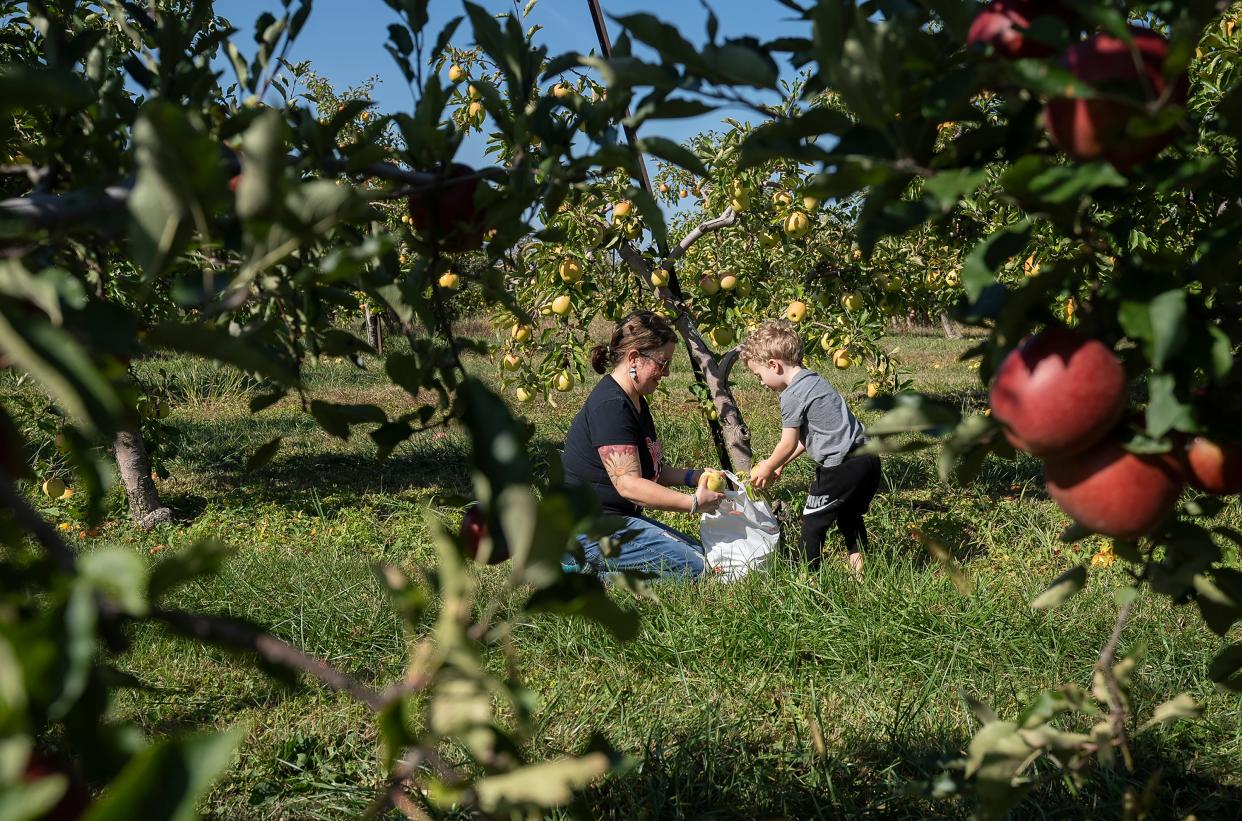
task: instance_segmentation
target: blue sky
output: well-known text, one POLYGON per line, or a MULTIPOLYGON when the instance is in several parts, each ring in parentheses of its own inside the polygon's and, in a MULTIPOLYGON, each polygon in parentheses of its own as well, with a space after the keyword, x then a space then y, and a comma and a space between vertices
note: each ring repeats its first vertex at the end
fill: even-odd
MULTIPOLYGON (((381 77, 374 96, 382 112, 407 111, 411 108, 411 94, 383 45, 387 40, 387 26, 399 19, 381 0, 317 0, 308 22, 289 55, 291 61, 310 60, 316 71, 330 79, 336 88, 359 84, 374 74, 381 77)), ((753 36, 765 41, 779 36, 808 35, 807 25, 790 20, 792 13, 774 0, 717 0, 708 3, 719 19, 719 37, 753 36)), ((589 52, 597 42, 586 0, 539 0, 528 21, 544 27, 535 37, 553 56, 571 50, 589 52)), ((649 12, 678 27, 684 37, 697 45, 705 41, 707 12, 696 0, 600 0, 606 15, 618 15, 649 12)), ((233 42, 248 55, 254 19, 265 10, 280 14, 280 0, 216 0, 215 9, 241 30, 233 42)), ((645 126, 645 132, 682 140, 716 125, 722 116, 748 117, 744 109, 723 110, 694 119, 654 122, 645 126)), ((465 13, 460 0, 432 0, 428 39, 432 40, 450 18, 465 13)), ((473 139, 463 147, 461 159, 476 164, 482 160, 482 139, 473 139)), ((496 12, 512 11, 514 3, 503 0, 479 0, 481 6, 496 12)), ((454 45, 469 47, 471 34, 467 20, 458 30, 454 45)), ((611 18, 608 30, 614 41, 621 29, 611 18)), ((785 78, 793 78, 794 71, 786 64, 781 66, 785 78)), ((229 68, 223 77, 226 85, 233 75, 229 68)))

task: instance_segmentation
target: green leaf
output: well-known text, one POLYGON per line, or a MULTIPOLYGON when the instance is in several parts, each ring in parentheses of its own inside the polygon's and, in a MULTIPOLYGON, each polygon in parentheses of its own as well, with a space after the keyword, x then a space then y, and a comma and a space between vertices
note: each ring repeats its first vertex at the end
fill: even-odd
POLYGON ((943 212, 947 213, 957 206, 960 200, 972 194, 987 179, 987 169, 960 168, 942 172, 925 181, 924 192, 934 198, 938 206, 943 212))
POLYGON ((1202 574, 1196 574, 1193 579, 1193 585, 1196 595, 1196 602, 1205 621, 1212 631, 1223 637, 1242 616, 1242 573, 1229 568, 1216 568, 1211 579, 1202 574))
POLYGON ((122 611, 134 616, 142 616, 149 610, 146 595, 148 587, 146 565, 137 553, 130 549, 115 547, 90 552, 79 558, 78 565, 80 577, 86 580, 119 606, 122 611))
POLYGON ((243 336, 234 337, 223 327, 171 322, 162 324, 150 330, 147 339, 151 345, 212 359, 236 366, 244 371, 256 373, 274 380, 281 385, 294 386, 299 382, 297 375, 289 365, 279 359, 258 340, 243 336))
POLYGON ((1029 219, 1024 219, 999 229, 982 242, 975 246, 967 256, 962 269, 962 282, 968 296, 973 302, 978 300, 985 289, 996 282, 995 273, 1008 260, 1022 251, 1028 245, 1032 229, 1029 219))
POLYGON ((241 181, 237 187, 237 214, 244 220, 270 219, 275 216, 275 209, 283 202, 285 189, 284 168, 286 157, 283 141, 284 124, 279 112, 271 109, 256 117, 243 136, 241 181))
MULTIPOLYGON (((21 666, 9 642, 4 635, 0 635, 0 732, 11 732, 15 730, 15 719, 24 713, 27 700, 21 666)), ((4 769, 0 766, 0 777, 4 769)))
POLYGON ((1153 366, 1158 370, 1163 370, 1174 357, 1181 352, 1188 338, 1186 295, 1185 291, 1179 288, 1162 293, 1149 302, 1149 313, 1152 331, 1152 345, 1151 354, 1153 366))
POLYGON ((1057 206, 1076 203, 1101 188, 1125 188, 1129 182, 1107 162, 1098 162, 1079 165, 1061 165, 1043 157, 1027 156, 1012 165, 1002 177, 1001 184, 1005 191, 1022 200, 1057 206))
POLYGON ((324 429, 331 434, 345 440, 349 439, 351 426, 357 424, 384 424, 388 422, 385 412, 376 405, 366 404, 339 404, 313 400, 310 407, 311 413, 324 429))
POLYGON ((873 436, 886 436, 903 433, 920 432, 936 433, 956 426, 960 420, 960 414, 954 409, 943 403, 937 402, 917 394, 900 394, 883 401, 877 399, 874 405, 877 409, 889 411, 874 424, 868 426, 868 433, 873 436))
POLYGON ((238 727, 224 732, 189 735, 153 744, 134 757, 84 817, 84 821, 128 821, 159 818, 169 821, 189 821, 198 817, 198 804, 212 784, 231 763, 236 749, 245 735, 245 728, 238 727))
POLYGON ((1194 408, 1190 405, 1182 402, 1176 396, 1176 378, 1174 374, 1166 373, 1152 374, 1148 381, 1149 395, 1149 403, 1146 410, 1147 432, 1151 437, 1161 437, 1170 430, 1178 430, 1188 432, 1195 430, 1194 408))
POLYGON ((1087 578, 1086 566, 1080 564, 1059 576, 1048 588, 1031 602, 1031 608, 1035 610, 1046 610, 1055 608, 1082 589, 1085 585, 1087 578))
POLYGON ((23 311, 9 310, 0 311, 0 348, 18 369, 29 373, 44 387, 60 407, 91 434, 107 433, 114 429, 115 422, 124 412, 124 405, 115 388, 96 368, 77 341, 66 332, 23 311))
POLYGON ((1198 718, 1202 713, 1202 709, 1188 693, 1182 693, 1173 699, 1160 704, 1153 712, 1152 718, 1139 727, 1138 732, 1143 732, 1155 726, 1190 718, 1198 718))
POLYGON ((250 473, 269 463, 279 450, 283 437, 278 436, 263 445, 253 454, 249 458, 246 463, 245 472, 250 473))
POLYGON ((973 581, 969 575, 961 566, 944 543, 937 539, 923 534, 919 540, 927 552, 946 570, 959 594, 965 596, 971 595, 974 591, 973 581))
POLYGON ((57 637, 58 646, 62 653, 60 660, 61 676, 57 697, 48 709, 48 716, 55 720, 62 718, 71 710, 86 688, 97 648, 97 612, 94 587, 84 579, 77 579, 72 586, 63 611, 63 621, 58 627, 63 631, 57 637))
POLYGON ((1211 662, 1208 669, 1209 678, 1230 690, 1237 692, 1242 692, 1242 677, 1239 673, 1242 669, 1242 644, 1236 644, 1224 648, 1211 662))
POLYGON ((234 548, 219 540, 208 538, 194 542, 189 548, 165 554, 164 558, 151 569, 147 592, 150 601, 156 602, 169 593, 189 581, 217 573, 228 558, 236 552, 234 548))
POLYGON ((1031 786, 1014 782, 1032 750, 1019 734, 1017 724, 1009 721, 995 721, 985 725, 972 739, 968 750, 965 773, 966 777, 975 779, 977 793, 981 806, 989 818, 1003 818, 1008 811, 1019 802, 1031 786))
POLYGON ((637 613, 623 609, 610 598, 598 579, 593 576, 572 573, 566 575, 557 583, 536 591, 526 603, 525 609, 530 612, 545 612, 582 617, 598 623, 607 629, 620 641, 631 641, 638 633, 639 621, 637 613))
POLYGON ((575 791, 582 789, 611 768, 611 760, 603 752, 594 752, 579 758, 562 758, 525 766, 504 774, 484 777, 473 784, 480 808, 487 812, 498 812, 506 808, 535 807, 552 807, 564 804, 571 800, 575 791))
POLYGON ((39 66, 27 64, 13 56, 0 65, 0 111, 8 111, 14 108, 41 109, 45 108, 70 111, 82 108, 95 102, 97 98, 95 90, 69 68, 39 66))
POLYGON ((68 778, 63 775, 47 775, 32 783, 20 783, 0 788, 0 819, 7 821, 36 821, 59 818, 63 813, 51 814, 69 786, 68 778))
POLYGON ((669 139, 661 137, 649 137, 638 140, 638 150, 656 156, 699 176, 706 177, 711 174, 705 164, 690 150, 669 139))
POLYGON ((1229 374, 1233 366, 1233 345, 1229 335, 1220 328, 1214 325, 1209 325, 1208 331, 1211 337, 1211 352, 1212 372, 1217 380, 1224 380, 1229 374))

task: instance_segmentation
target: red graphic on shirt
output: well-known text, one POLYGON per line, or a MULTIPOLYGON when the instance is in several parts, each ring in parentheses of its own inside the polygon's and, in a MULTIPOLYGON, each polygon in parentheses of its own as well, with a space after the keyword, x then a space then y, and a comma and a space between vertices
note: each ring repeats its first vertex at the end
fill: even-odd
POLYGON ((646 437, 646 445, 649 451, 653 467, 652 481, 657 480, 661 473, 662 468, 663 454, 662 447, 658 440, 655 440, 650 437, 646 437))

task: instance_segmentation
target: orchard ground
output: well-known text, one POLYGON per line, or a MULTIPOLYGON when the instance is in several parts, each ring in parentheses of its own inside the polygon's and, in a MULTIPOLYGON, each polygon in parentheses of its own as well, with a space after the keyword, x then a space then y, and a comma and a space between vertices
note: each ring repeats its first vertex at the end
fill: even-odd
MULTIPOLYGON (((631 758, 627 768, 592 787, 581 800, 591 817, 927 816, 968 814, 966 803, 916 796, 910 785, 937 777, 940 760, 960 754, 977 726, 961 695, 971 693, 1010 719, 1041 689, 1085 680, 1117 616, 1112 594, 1126 583, 1122 561, 1093 569, 1087 588, 1056 611, 1034 612, 1028 603, 1051 579, 1104 546, 1103 539, 1065 547, 1057 538, 1068 522, 1044 494, 1036 460, 989 461, 976 484, 947 488, 936 479, 935 449, 885 458, 885 484, 869 517, 871 540, 865 582, 849 579, 838 534, 830 544, 840 558, 815 577, 785 563, 739 582, 661 585, 655 602, 613 592, 642 615, 641 635, 626 645, 581 622, 545 615, 520 624, 514 637, 528 683, 542 701, 534 744, 539 757, 581 750, 597 730, 631 758), (915 528, 945 534, 976 588, 965 597, 911 536, 915 528)), ((181 591, 178 605, 250 618, 359 677, 381 685, 402 676, 408 641, 369 567, 381 561, 412 570, 432 564, 424 506, 454 526, 461 510, 437 505, 437 498, 470 493, 466 438, 452 430, 421 434, 382 464, 360 430, 348 443, 329 437, 291 400, 251 417, 245 380, 189 359, 142 363, 178 375, 186 393, 168 418, 185 439, 160 492, 184 520, 145 535, 124 524, 123 499, 113 493, 114 521, 93 537, 72 528, 84 550, 106 542, 130 545, 153 562, 201 537, 221 538, 239 549, 220 576, 181 591), (251 475, 243 470, 250 454, 278 434, 285 439, 276 460, 251 475)), ((219 650, 142 631, 125 668, 151 686, 123 694, 113 709, 158 736, 185 728, 247 725, 248 740, 203 809, 216 818, 351 818, 365 808, 381 778, 377 740, 363 706, 306 682, 292 691, 219 650)), ((1216 693, 1205 667, 1221 645, 1192 607, 1177 607, 1145 590, 1120 643, 1123 651, 1146 648, 1134 688, 1138 717, 1185 690, 1205 707, 1203 718, 1149 731, 1136 739, 1136 774, 1094 771, 1078 797, 1059 781, 1035 791, 1017 812, 1020 817, 1117 816, 1124 792, 1160 770, 1160 816, 1242 817, 1242 714, 1237 696, 1216 693)), ((985 402, 976 374, 957 358, 972 342, 906 335, 892 341, 920 389, 978 411, 985 402)), ((691 377, 681 350, 664 393, 653 401, 667 457, 676 464, 709 465, 713 454, 703 416, 686 389, 691 377)), ((372 402, 399 413, 407 401, 372 359, 362 371, 343 361, 316 364, 306 374, 314 396, 342 402, 372 402)), ((517 407, 535 424, 534 447, 552 459, 594 379, 568 393, 517 407)), ((779 434, 777 398, 739 370, 737 395, 760 455, 768 454, 779 434)), ((796 510, 813 467, 800 459, 774 491, 796 510)), ((859 409, 861 370, 839 371, 815 362, 859 409)), ((478 568, 479 584, 498 589, 504 569, 478 568)), ((1223 521, 1242 528, 1242 508, 1233 502, 1223 521)), ((688 516, 666 516, 670 524, 696 531, 688 516)), ((490 380, 495 363, 473 361, 490 380)), ((796 524, 788 522, 785 539, 796 543, 796 524)), ((39 497, 54 520, 59 510, 39 497)))

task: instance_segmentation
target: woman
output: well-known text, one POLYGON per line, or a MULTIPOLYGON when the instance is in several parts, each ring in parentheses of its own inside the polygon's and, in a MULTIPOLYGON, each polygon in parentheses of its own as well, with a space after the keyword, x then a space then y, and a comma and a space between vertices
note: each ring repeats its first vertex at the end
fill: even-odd
POLYGON ((668 373, 677 336, 668 322, 650 311, 639 311, 629 315, 616 326, 609 345, 597 345, 591 352, 591 364, 597 373, 610 372, 599 382, 569 428, 562 460, 566 483, 589 486, 596 492, 605 513, 624 517, 626 523, 614 536, 627 532, 632 536, 620 546, 618 556, 603 557, 598 542, 581 535, 589 572, 602 573, 613 570, 637 570, 669 576, 696 577, 705 567, 701 545, 683 534, 642 515, 644 508, 692 513, 714 512, 724 496, 707 488, 704 471, 666 466, 647 400, 668 373), (676 484, 693 488, 689 494, 670 489, 676 484))

